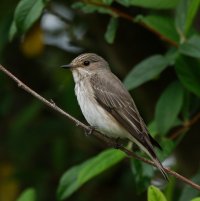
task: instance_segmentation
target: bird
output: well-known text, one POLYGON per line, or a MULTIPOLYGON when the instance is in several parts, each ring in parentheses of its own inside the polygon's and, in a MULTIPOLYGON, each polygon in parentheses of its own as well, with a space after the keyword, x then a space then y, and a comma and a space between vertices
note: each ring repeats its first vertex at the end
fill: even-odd
POLYGON ((72 60, 69 64, 60 66, 63 68, 70 69, 72 73, 75 84, 75 93, 83 115, 92 128, 100 132, 107 137, 117 139, 127 139, 135 144, 151 158, 166 180, 168 180, 168 176, 163 166, 157 156, 153 146, 155 146, 161 149, 161 147, 157 141, 150 135, 144 122, 130 94, 118 77, 113 74, 107 61, 100 56, 94 53, 83 53, 72 60))

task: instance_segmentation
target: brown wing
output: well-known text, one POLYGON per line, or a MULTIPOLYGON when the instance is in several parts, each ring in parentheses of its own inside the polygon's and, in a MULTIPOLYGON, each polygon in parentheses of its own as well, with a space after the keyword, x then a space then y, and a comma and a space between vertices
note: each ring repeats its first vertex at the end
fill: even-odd
POLYGON ((91 76, 91 81, 95 96, 95 97, 99 104, 112 114, 115 119, 142 145, 147 148, 151 155, 155 157, 155 154, 153 150, 152 145, 153 144, 160 147, 156 141, 152 137, 150 138, 145 124, 140 115, 130 95, 121 82, 114 74, 109 73, 105 76, 102 71, 97 74, 91 76))

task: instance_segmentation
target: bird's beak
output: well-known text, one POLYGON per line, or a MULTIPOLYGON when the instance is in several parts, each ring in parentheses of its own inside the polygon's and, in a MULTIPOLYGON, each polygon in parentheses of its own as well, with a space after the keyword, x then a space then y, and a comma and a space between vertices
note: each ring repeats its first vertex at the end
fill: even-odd
POLYGON ((72 64, 66 64, 68 65, 64 65, 60 66, 63 68, 70 69, 73 67, 72 64))

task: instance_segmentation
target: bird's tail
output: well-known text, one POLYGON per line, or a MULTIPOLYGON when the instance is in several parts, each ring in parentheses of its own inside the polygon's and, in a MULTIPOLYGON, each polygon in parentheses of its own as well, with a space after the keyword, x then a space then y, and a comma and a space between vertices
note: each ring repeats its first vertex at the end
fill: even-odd
POLYGON ((149 156, 153 161, 155 164, 155 165, 159 170, 167 181, 169 180, 168 177, 168 176, 163 166, 157 157, 157 156, 154 150, 152 145, 148 139, 148 138, 146 139, 145 137, 146 142, 146 146, 142 145, 142 144, 137 142, 137 143, 142 150, 148 154, 146 155, 150 155, 149 156))
POLYGON ((168 179, 169 181, 168 176, 163 166, 157 157, 157 156, 153 148, 151 141, 149 137, 145 137, 146 145, 145 150, 147 154, 148 154, 155 164, 156 166, 160 171, 164 177, 168 182, 168 179))
POLYGON ((131 136, 129 139, 133 142, 135 142, 148 156, 152 159, 155 164, 155 165, 159 170, 167 181, 168 181, 168 176, 163 166, 157 157, 157 156, 149 139, 150 138, 144 138, 143 144, 137 140, 133 137, 131 136))
POLYGON ((169 181, 168 176, 163 166, 160 161, 156 158, 151 157, 156 166, 162 174, 167 181, 169 181))

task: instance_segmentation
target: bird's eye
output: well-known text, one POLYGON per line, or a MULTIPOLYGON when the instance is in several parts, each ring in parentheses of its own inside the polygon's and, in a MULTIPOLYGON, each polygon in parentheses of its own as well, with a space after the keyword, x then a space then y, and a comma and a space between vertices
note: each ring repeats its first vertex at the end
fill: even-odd
POLYGON ((84 66, 88 66, 90 63, 90 62, 86 60, 86 61, 83 62, 84 66))

